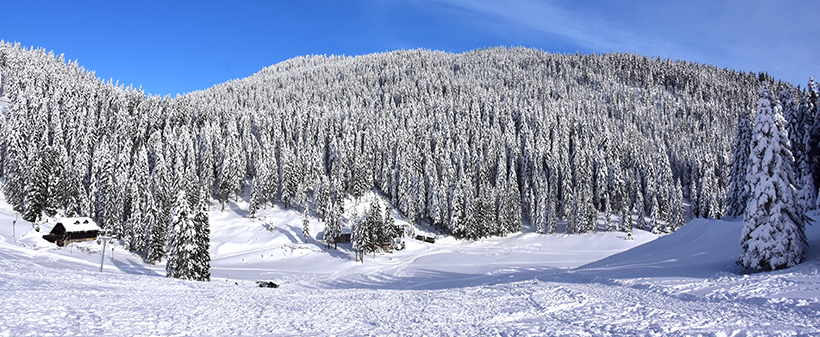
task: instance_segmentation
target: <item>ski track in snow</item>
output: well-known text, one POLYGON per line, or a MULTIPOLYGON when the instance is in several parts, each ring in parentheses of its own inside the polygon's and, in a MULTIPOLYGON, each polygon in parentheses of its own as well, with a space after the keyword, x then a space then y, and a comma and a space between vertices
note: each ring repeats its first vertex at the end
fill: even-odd
POLYGON ((730 335, 742 332, 771 334, 784 333, 816 333, 820 308, 816 298, 809 300, 780 299, 766 300, 732 291, 737 287, 752 289, 771 286, 742 278, 722 277, 710 282, 729 286, 729 291, 701 296, 653 283, 594 282, 566 272, 528 280, 478 286, 428 290, 407 290, 358 288, 322 289, 294 288, 265 289, 221 283, 199 283, 136 275, 74 271, 40 266, 33 263, 4 259, 0 263, 1 284, 0 311, 4 320, 0 327, 1 335, 312 335, 318 333, 340 335, 571 335, 691 334, 723 332, 730 335))
MULTIPOLYGON (((352 262, 344 248, 327 250, 318 242, 301 243, 229 216, 215 227, 212 243, 212 283, 166 279, 163 265, 146 265, 136 256, 117 249, 99 273, 99 250, 93 242, 62 249, 24 247, 14 242, 35 246, 39 243, 19 236, 25 226, 17 223, 17 237, 11 238, 12 213, 6 204, 0 205, 0 336, 53 335, 280 335, 289 336, 344 335, 428 336, 469 335, 515 336, 537 335, 720 335, 820 335, 820 248, 820 225, 810 226, 807 231, 811 246, 806 262, 788 270, 744 275, 735 265, 741 222, 696 219, 676 233, 658 238, 644 232, 635 232, 638 243, 624 242, 621 233, 603 233, 581 236, 543 236, 527 233, 472 243, 444 238, 433 245, 408 240, 408 250, 392 254, 368 255, 363 264, 352 262), (279 289, 257 288, 252 281, 267 278, 285 280, 279 289), (251 226, 254 236, 244 232, 231 241, 231 226, 251 226)), ((292 223, 294 233, 302 224, 286 212, 279 212, 276 228, 292 223)))

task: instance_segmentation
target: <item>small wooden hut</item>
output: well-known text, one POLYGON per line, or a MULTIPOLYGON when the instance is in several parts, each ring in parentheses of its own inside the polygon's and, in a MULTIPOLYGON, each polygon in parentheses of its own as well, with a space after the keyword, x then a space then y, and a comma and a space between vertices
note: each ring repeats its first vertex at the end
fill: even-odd
POLYGON ((91 219, 87 217, 79 217, 77 218, 64 218, 57 221, 51 229, 49 233, 42 237, 49 242, 55 243, 59 246, 64 246, 69 243, 95 240, 102 229, 91 219))

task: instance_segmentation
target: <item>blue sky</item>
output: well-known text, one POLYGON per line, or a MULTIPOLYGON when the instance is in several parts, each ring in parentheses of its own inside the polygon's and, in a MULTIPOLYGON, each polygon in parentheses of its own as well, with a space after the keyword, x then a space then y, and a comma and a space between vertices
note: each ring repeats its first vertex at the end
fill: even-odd
POLYGON ((357 55, 401 49, 427 49, 461 52, 489 46, 522 46, 560 53, 636 52, 644 55, 693 61, 746 71, 765 71, 778 78, 805 86, 809 76, 820 76, 820 32, 816 19, 820 9, 820 2, 788 0, 770 1, 734 0, 652 1, 648 0, 572 1, 411 0, 405 1, 371 0, 279 1, 56 1, 8 1, 0 7, 0 39, 48 49, 95 71, 99 77, 143 87, 148 93, 173 95, 207 88, 231 79, 247 77, 265 67, 296 56, 312 54, 357 55))

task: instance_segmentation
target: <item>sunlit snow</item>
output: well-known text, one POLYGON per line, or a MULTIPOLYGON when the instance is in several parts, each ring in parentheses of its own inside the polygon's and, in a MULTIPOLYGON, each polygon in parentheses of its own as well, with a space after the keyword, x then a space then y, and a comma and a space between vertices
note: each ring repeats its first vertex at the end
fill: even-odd
MULTIPOLYGON (((0 214, 0 335, 416 335, 637 335, 702 334, 733 335, 810 334, 820 332, 820 252, 820 228, 809 226, 807 232, 811 246, 806 262, 788 270, 746 275, 734 263, 740 252, 738 240, 743 222, 695 219, 672 235, 660 236, 636 230, 633 241, 625 240, 625 233, 614 232, 579 235, 542 235, 525 226, 524 233, 476 241, 457 240, 440 236, 433 245, 407 238, 407 250, 365 256, 364 263, 354 262, 349 243, 340 245, 338 250, 328 249, 318 238, 324 228, 315 218, 311 224, 311 236, 305 244, 301 236, 300 212, 267 207, 255 221, 246 218, 247 203, 229 203, 224 214, 215 203, 211 212, 211 283, 168 279, 163 264, 148 265, 138 256, 121 249, 119 245, 107 250, 100 273, 100 246, 97 242, 74 243, 62 249, 39 238, 30 223, 16 219, 13 210, 3 201, 0 214), (278 289, 257 288, 256 280, 271 280, 281 285, 278 289)), ((419 226, 417 232, 435 236, 433 229, 419 226)))

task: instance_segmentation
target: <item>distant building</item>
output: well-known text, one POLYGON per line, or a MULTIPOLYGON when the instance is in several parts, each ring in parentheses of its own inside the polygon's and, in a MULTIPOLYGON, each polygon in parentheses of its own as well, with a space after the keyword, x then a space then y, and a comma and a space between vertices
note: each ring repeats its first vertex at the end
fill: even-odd
MULTIPOLYGON (((64 218, 57 221, 50 230, 48 234, 42 236, 44 239, 50 242, 55 243, 59 246, 64 246, 69 243, 95 240, 102 229, 91 219, 87 217, 79 217, 77 218, 64 218)), ((43 225, 41 227, 47 227, 47 225, 43 225)))

